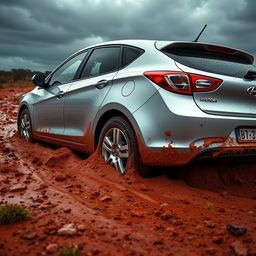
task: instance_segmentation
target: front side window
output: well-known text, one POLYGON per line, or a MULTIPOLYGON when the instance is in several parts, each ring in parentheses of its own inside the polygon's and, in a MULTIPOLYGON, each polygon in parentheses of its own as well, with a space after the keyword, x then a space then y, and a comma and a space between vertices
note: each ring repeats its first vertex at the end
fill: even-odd
POLYGON ((88 52, 84 52, 74 57, 58 69, 53 75, 50 80, 50 85, 55 85, 67 83, 72 81, 73 80, 78 68, 83 60, 87 53, 88 52))
POLYGON ((95 49, 92 53, 82 72, 81 77, 84 78, 95 76, 115 71, 118 69, 119 63, 120 47, 107 47, 103 48, 95 49))

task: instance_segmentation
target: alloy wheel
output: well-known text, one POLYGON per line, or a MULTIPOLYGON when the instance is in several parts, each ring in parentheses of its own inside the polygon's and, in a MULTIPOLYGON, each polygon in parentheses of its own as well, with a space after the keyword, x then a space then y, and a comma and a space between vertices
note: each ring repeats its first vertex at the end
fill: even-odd
POLYGON ((121 129, 117 128, 111 128, 105 133, 104 138, 102 142, 102 154, 105 161, 111 165, 118 171, 122 174, 124 174, 127 169, 129 154, 130 151, 129 146, 129 142, 126 135, 124 133, 121 129))
POLYGON ((21 137, 26 139, 28 141, 32 140, 31 139, 31 125, 29 116, 27 112, 24 112, 21 117, 20 120, 20 133, 21 137))

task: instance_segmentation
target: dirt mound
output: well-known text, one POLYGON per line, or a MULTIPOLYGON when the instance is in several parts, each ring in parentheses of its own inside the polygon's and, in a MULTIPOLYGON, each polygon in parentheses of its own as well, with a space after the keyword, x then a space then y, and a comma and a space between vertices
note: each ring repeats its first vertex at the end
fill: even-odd
POLYGON ((45 165, 49 167, 61 167, 66 166, 68 161, 70 162, 78 160, 78 156, 77 158, 75 154, 69 149, 64 147, 59 149, 58 149, 53 152, 45 162, 45 165), (71 158, 73 159, 70 159, 71 158))
POLYGON ((221 192, 226 191, 233 195, 234 195, 252 198, 256 198, 256 174, 255 161, 249 158, 245 160, 237 159, 207 160, 207 162, 201 162, 196 164, 192 164, 185 167, 181 168, 182 174, 183 179, 188 185, 202 189, 208 190, 216 192, 221 192))

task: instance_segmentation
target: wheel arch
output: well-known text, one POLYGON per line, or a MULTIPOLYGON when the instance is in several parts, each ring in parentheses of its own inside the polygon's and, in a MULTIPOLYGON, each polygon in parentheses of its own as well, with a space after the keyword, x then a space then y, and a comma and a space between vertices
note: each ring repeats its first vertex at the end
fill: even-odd
POLYGON ((102 114, 101 115, 97 122, 96 126, 95 126, 94 146, 95 150, 97 148, 100 135, 100 134, 105 123, 111 118, 115 116, 118 116, 124 118, 130 125, 133 130, 134 133, 137 140, 138 133, 139 135, 141 132, 138 125, 136 121, 133 117, 132 115, 127 109, 123 110, 112 109, 108 109, 102 114))
POLYGON ((28 109, 29 113, 30 112, 29 108, 26 103, 24 103, 20 105, 17 118, 17 129, 19 129, 18 125, 19 127, 19 122, 20 116, 22 112, 24 109, 28 109))

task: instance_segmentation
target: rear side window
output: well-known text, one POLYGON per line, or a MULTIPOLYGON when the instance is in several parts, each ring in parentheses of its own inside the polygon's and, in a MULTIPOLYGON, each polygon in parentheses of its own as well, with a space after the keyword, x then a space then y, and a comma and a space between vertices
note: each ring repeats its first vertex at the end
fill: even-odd
POLYGON ((230 76, 243 78, 249 70, 252 71, 256 71, 256 67, 254 65, 246 63, 244 60, 230 54, 221 53, 207 50, 197 49, 196 48, 192 49, 183 47, 185 48, 166 49, 161 51, 165 54, 179 63, 189 67, 203 71, 230 76))
POLYGON ((123 50, 122 62, 122 66, 125 66, 129 64, 139 57, 143 52, 142 50, 136 48, 128 47, 124 47, 123 50))
POLYGON ((84 78, 95 76, 115 71, 117 70, 119 65, 120 47, 105 47, 107 48, 102 48, 96 49, 93 51, 82 72, 81 77, 84 78))

